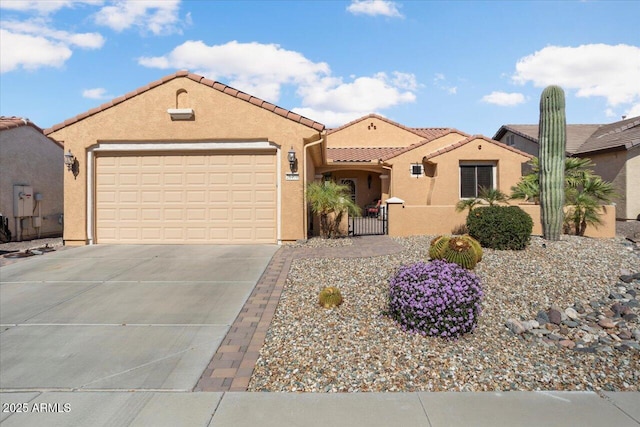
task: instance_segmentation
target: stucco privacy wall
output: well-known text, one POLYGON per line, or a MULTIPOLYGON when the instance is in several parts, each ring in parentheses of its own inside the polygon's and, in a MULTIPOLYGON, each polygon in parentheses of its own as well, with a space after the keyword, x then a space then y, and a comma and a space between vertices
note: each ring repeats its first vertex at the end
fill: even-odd
MULTIPOLYGON (((9 227, 15 241, 16 235, 16 226, 14 218, 13 185, 31 185, 34 193, 40 193, 43 198, 40 204, 40 211, 42 218, 40 236, 60 235, 62 231, 61 216, 63 212, 63 174, 66 170, 63 161, 63 151, 62 147, 31 126, 26 125, 10 129, 0 131, 0 212, 9 218, 9 227)), ((22 221, 23 227, 22 239, 37 237, 39 231, 33 227, 32 219, 26 219, 22 221)))
POLYGON ((94 190, 87 187, 87 162, 89 149, 99 144, 104 147, 114 143, 147 143, 168 142, 182 144, 213 141, 230 142, 268 141, 275 149, 280 148, 280 185, 281 203, 278 220, 281 225, 280 236, 281 241, 291 241, 305 237, 306 224, 303 205, 304 165, 303 146, 307 142, 319 139, 321 135, 320 131, 288 119, 251 103, 197 82, 186 76, 173 76, 163 83, 76 122, 72 122, 61 128, 55 127, 48 135, 62 142, 79 160, 79 175, 75 177, 69 173, 65 174, 65 224, 64 239, 66 244, 87 244, 87 195, 94 190), (172 121, 166 109, 178 107, 177 96, 182 91, 180 108, 193 108, 195 115, 194 120, 172 121), (287 181, 285 176, 289 169, 286 153, 292 148, 296 150, 300 179, 296 181, 287 181))
MULTIPOLYGON (((452 234, 456 233, 460 226, 465 224, 467 212, 456 212, 454 205, 444 206, 413 206, 405 204, 388 204, 388 225, 389 235, 395 237, 403 237, 415 235, 429 235, 452 234)), ((585 233, 586 237, 607 238, 615 237, 615 210, 613 206, 605 206, 600 218, 603 223, 597 227, 588 226, 585 233)), ((532 217, 533 225, 532 235, 542 235, 542 230, 539 205, 520 205, 520 207, 532 217)))
POLYGON ((626 192, 627 200, 626 211, 627 219, 635 219, 640 220, 640 146, 637 146, 627 152, 626 175, 626 192))
POLYGON ((452 133, 415 149, 388 160, 388 163, 393 165, 393 173, 390 194, 404 200, 407 205, 435 205, 454 206, 460 199, 460 162, 468 162, 473 163, 490 162, 495 165, 495 181, 497 188, 509 195, 511 186, 515 185, 520 179, 522 171, 522 164, 530 160, 528 156, 512 151, 499 144, 480 138, 472 138, 469 142, 430 158, 427 160, 436 164, 435 176, 423 175, 419 177, 411 176, 410 171, 411 165, 417 163, 422 164, 424 157, 434 154, 434 150, 442 149, 461 139, 460 134, 452 133))

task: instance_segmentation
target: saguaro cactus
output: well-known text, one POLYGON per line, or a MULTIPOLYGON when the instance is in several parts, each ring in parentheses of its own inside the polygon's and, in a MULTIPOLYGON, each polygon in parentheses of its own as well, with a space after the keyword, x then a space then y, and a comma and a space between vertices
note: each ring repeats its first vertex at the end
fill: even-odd
POLYGON ((540 98, 539 141, 539 172, 541 219, 544 239, 555 241, 559 240, 562 232, 564 215, 563 208, 565 199, 564 188, 564 170, 566 146, 566 131, 565 98, 562 88, 552 85, 544 89, 540 98))

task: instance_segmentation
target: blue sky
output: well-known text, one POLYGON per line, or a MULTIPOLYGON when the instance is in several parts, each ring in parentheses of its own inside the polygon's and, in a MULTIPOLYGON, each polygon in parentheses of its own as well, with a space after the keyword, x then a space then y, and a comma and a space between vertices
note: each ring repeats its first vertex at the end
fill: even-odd
POLYGON ((537 123, 539 95, 545 86, 556 83, 566 90, 568 123, 610 123, 624 116, 640 116, 640 2, 590 1, 577 2, 389 1, 181 1, 177 0, 121 1, 34 1, 0 0, 0 115, 27 117, 44 129, 176 71, 185 68, 274 103, 334 128, 372 111, 412 127, 454 127, 469 133, 492 136, 503 123, 537 123))

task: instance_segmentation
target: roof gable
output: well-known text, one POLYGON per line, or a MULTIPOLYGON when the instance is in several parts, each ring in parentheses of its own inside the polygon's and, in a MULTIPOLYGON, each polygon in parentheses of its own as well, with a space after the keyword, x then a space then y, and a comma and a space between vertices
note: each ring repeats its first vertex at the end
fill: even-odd
POLYGON ((380 160, 386 161, 410 151, 423 146, 431 142, 448 135, 456 133, 464 137, 468 137, 469 134, 459 131, 455 129, 448 129, 447 131, 440 134, 424 140, 405 148, 399 150, 389 154, 380 160))
MULTIPOLYGON (((566 124, 566 151, 571 154, 577 152, 580 148, 602 125, 598 124, 566 124)), ((501 126, 492 139, 497 140, 502 139, 507 132, 511 132, 515 134, 531 141, 537 144, 538 142, 539 124, 510 124, 501 126)))
POLYGON ((424 157, 424 160, 428 160, 454 150, 471 142, 479 139, 495 145, 499 147, 515 153, 519 154, 528 158, 533 158, 533 156, 527 153, 514 148, 495 140, 486 137, 482 135, 472 135, 462 140, 441 149, 435 151, 431 153, 424 157))
POLYGON ((42 134, 43 137, 51 141, 57 145, 63 147, 62 143, 46 136, 41 128, 36 125, 28 119, 14 116, 9 117, 7 116, 0 116, 0 131, 3 131, 28 126, 34 129, 37 133, 42 134))
POLYGON ((347 123, 337 128, 327 129, 327 134, 329 135, 340 131, 344 129, 366 120, 375 119, 382 121, 403 130, 425 138, 430 138, 448 131, 448 128, 411 128, 374 113, 372 113, 347 123))
POLYGON ((176 78, 187 78, 201 84, 212 88, 218 91, 242 100, 308 127, 321 131, 325 129, 324 125, 293 112, 282 108, 261 99, 240 91, 224 84, 206 78, 202 76, 184 71, 178 71, 121 96, 90 110, 44 130, 45 135, 49 134, 119 104, 129 99, 139 95, 176 78))

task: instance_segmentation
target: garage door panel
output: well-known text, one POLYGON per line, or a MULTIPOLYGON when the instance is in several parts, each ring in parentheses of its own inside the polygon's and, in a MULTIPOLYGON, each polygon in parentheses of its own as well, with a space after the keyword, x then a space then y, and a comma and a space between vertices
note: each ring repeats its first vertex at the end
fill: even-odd
POLYGON ((276 243, 276 162, 274 153, 266 154, 228 153, 222 154, 192 155, 136 155, 96 157, 96 242, 103 243, 276 243))

